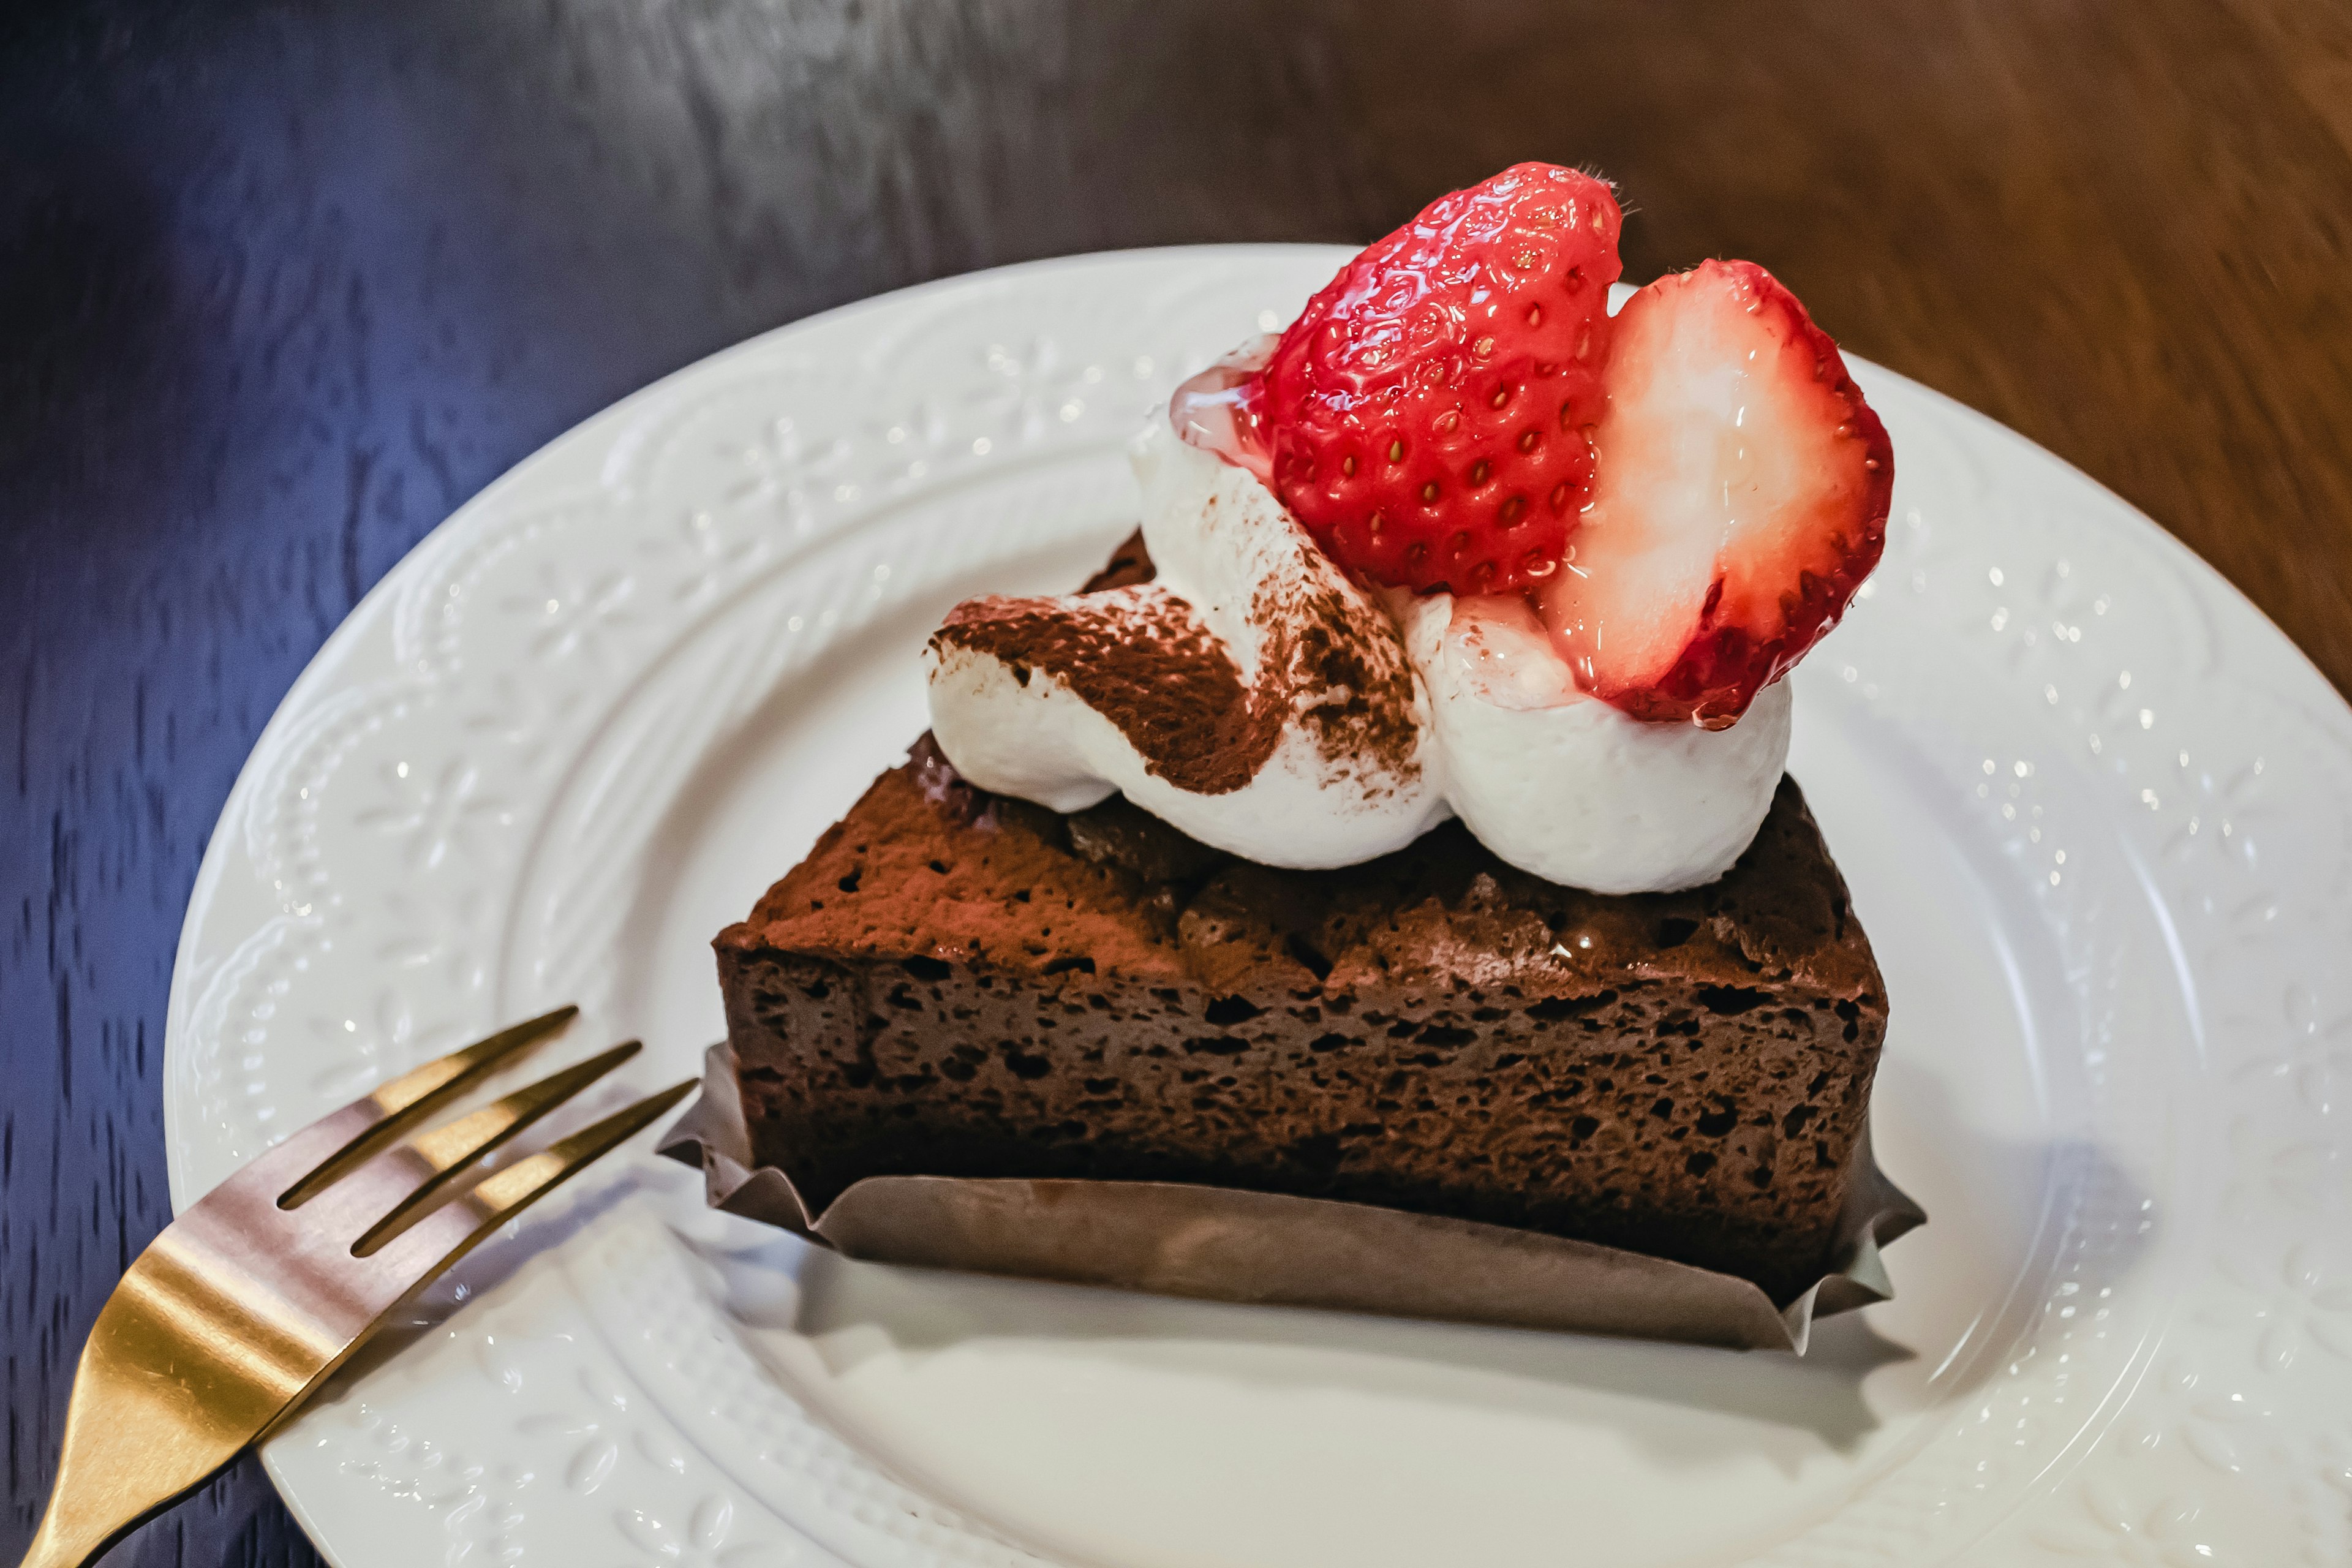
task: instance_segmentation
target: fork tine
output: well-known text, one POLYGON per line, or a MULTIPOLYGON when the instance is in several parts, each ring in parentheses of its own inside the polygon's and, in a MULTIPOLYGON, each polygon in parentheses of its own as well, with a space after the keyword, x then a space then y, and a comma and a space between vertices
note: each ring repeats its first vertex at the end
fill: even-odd
POLYGON ((583 1089, 639 1052, 642 1042, 631 1039, 576 1065, 515 1091, 487 1107, 415 1137, 406 1147, 433 1169, 430 1175, 373 1225, 351 1247, 354 1256, 367 1258, 406 1226, 413 1217, 478 1160, 564 1104, 583 1089))
POLYGON ((484 1231, 503 1222, 656 1120, 698 1087, 700 1079, 687 1079, 646 1098, 555 1142, 521 1162, 486 1179, 468 1194, 466 1200, 484 1211, 484 1231))
POLYGON ((306 1202, 425 1121, 443 1105, 511 1057, 560 1031, 578 1015, 578 1006, 567 1005, 493 1035, 475 1044, 426 1063, 380 1087, 354 1105, 373 1109, 379 1118, 288 1187, 277 1201, 279 1208, 291 1209, 306 1202))
POLYGON ((385 1277, 405 1279, 412 1292, 424 1287, 525 1208, 662 1116, 697 1089, 699 1079, 689 1079, 650 1096, 567 1137, 498 1173, 415 1221, 406 1231, 384 1243, 367 1263, 385 1277))

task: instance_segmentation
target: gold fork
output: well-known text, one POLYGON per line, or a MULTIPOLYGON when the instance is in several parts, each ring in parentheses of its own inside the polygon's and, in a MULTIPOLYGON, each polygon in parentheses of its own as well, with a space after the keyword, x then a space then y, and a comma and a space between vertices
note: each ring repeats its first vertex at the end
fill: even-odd
POLYGON ((139 1256, 100 1312, 83 1352, 71 1392, 58 1479, 24 1568, 67 1568, 89 1562, 127 1530, 200 1483, 289 1418, 392 1313, 510 1217, 670 1110, 694 1087, 692 1079, 646 1098, 435 1204, 475 1162, 560 1106, 639 1049, 631 1040, 404 1143, 429 1117, 499 1066, 565 1027, 578 1010, 567 1005, 418 1068, 285 1139, 181 1215, 139 1256))

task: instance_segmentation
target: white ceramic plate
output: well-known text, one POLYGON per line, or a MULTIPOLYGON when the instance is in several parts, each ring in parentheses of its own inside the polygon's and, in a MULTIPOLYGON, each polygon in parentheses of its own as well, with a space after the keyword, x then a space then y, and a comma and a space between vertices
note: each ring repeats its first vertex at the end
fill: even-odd
MULTIPOLYGON (((340 1566, 1084 1563, 1119 1568, 1911 1563, 2341 1565, 2352 1560, 2352 713, 2283 637, 2219 578, 2105 489, 1987 420, 1892 374, 1855 365, 1896 442, 1897 499, 1885 562, 1843 627, 1802 666, 1793 763, 1850 880, 1894 999, 1875 1115, 1883 1162, 1934 1217, 1889 1253, 1898 1300, 1823 1326, 1807 1360, 1195 1303, 850 1264, 703 1209, 691 1174, 640 1154, 476 1260, 423 1324, 268 1447, 269 1469, 316 1542, 340 1566)), ((281 1134, 404 1066, 560 999, 588 1008, 561 1054, 645 1036, 635 1089, 690 1074, 721 1020, 708 945, 921 730, 919 643, 947 605, 970 592, 1065 589, 1134 521, 1123 442, 1180 375, 1290 314, 1345 255, 1324 247, 1218 247, 1072 258, 909 290, 778 331, 687 370, 557 440, 447 521, 362 603, 295 687, 247 763, 211 844, 187 921, 169 1009, 168 1121, 173 1197, 183 1206, 281 1134)))

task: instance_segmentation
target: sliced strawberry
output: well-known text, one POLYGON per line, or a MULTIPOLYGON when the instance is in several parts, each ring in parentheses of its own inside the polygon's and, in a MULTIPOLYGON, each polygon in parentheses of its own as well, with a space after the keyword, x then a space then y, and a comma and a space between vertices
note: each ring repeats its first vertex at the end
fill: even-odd
POLYGON ((1618 278, 1620 212, 1606 183, 1564 167, 1526 163, 1440 200, 1347 266, 1285 332, 1253 389, 1249 414, 1270 453, 1272 487, 1335 560, 1381 585, 1485 593, 1524 587, 1553 574, 1591 481, 1592 458, 1583 430, 1599 415, 1596 377, 1609 285, 1618 278))
POLYGON ((1591 504, 1570 542, 1567 569, 1539 593, 1544 620, 1583 689, 1638 717, 1727 727, 1833 625, 1882 552, 1894 468, 1886 431, 1852 381, 1833 343, 1785 288, 1751 262, 1710 262, 1639 290, 1611 324, 1602 373, 1607 402, 1592 432, 1597 464, 1591 504))

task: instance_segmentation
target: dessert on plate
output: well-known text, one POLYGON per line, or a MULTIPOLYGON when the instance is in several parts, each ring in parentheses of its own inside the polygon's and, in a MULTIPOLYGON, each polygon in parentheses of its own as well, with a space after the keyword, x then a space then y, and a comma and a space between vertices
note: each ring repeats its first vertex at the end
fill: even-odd
POLYGON ((812 1215, 866 1176, 1170 1182, 1370 1205, 1595 1243, 1748 1279, 1784 1304, 1821 1279, 1867 1145, 1866 1110, 1888 1011, 1883 979, 1786 760, 1791 668, 1835 622, 1880 555, 1893 474, 1890 444, 1828 337, 1760 267, 1713 261, 1637 289, 1612 313, 1620 213, 1608 184, 1574 170, 1525 163, 1443 199, 1346 266, 1290 325, 1190 381, 1136 441, 1143 530, 1078 594, 959 605, 929 641, 931 731, 716 945, 742 1113, 757 1161, 782 1171, 812 1215))

